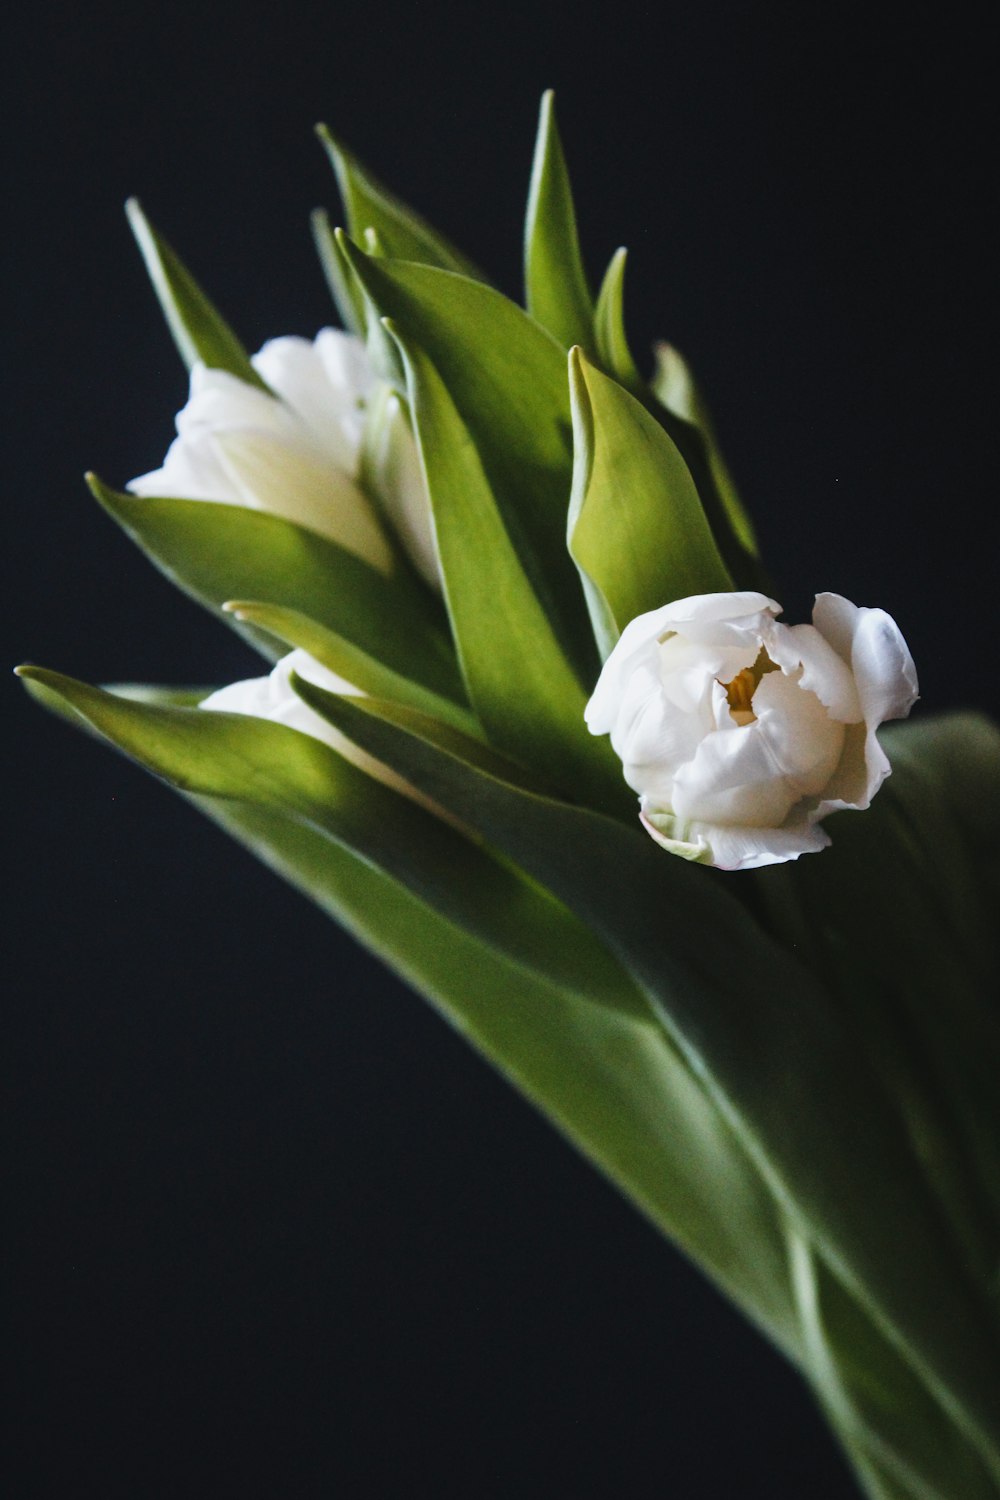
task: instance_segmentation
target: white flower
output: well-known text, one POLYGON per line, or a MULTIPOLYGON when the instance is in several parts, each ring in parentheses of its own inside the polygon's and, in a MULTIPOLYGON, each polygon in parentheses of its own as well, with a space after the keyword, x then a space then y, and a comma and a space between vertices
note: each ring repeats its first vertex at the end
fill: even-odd
POLYGON ((727 869, 748 869, 796 858, 830 843, 818 822, 834 810, 867 808, 891 767, 874 734, 881 722, 906 715, 917 697, 916 669, 897 625, 883 610, 860 608, 834 593, 817 595, 812 625, 785 626, 777 621, 781 606, 757 592, 691 596, 631 620, 608 659, 585 713, 592 734, 609 733, 629 785, 640 794, 640 819, 655 840, 673 852, 727 869))
MULTIPOLYGON (((393 568, 393 548, 383 522, 358 481, 367 407, 379 391, 363 344, 351 335, 327 327, 313 341, 291 336, 272 339, 251 360, 273 396, 228 373, 197 364, 192 368, 189 400, 177 417, 177 438, 170 446, 162 468, 134 479, 128 487, 136 494, 224 502, 269 512, 321 533, 388 575, 393 568)), ((386 484, 381 498, 391 518, 406 517, 400 536, 427 577, 426 558, 433 547, 430 511, 411 433, 401 412, 393 412, 393 463, 375 477, 386 484)))
POLYGON ((299 697, 291 683, 292 674, 333 693, 363 696, 358 689, 323 666, 304 650, 297 649, 280 659, 268 676, 238 681, 215 691, 198 705, 203 709, 241 714, 282 724, 326 743, 364 771, 396 790, 412 796, 413 788, 395 773, 360 749, 299 697))

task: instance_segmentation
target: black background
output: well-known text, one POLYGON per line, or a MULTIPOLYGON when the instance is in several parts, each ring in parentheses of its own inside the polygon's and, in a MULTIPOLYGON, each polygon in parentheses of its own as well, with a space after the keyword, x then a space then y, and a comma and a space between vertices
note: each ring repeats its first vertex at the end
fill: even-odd
MULTIPOLYGON (((889 608, 906 632, 922 675, 923 711, 994 700, 994 404, 985 228, 992 189, 992 101, 985 35, 965 25, 971 13, 753 3, 510 7, 220 4, 173 8, 23 7, 7 51, 7 143, 14 201, 7 281, 8 659, 34 659, 89 679, 220 683, 259 670, 244 645, 171 590, 90 502, 78 476, 89 465, 117 486, 160 463, 186 384, 120 212, 135 191, 253 348, 273 333, 313 334, 331 315, 305 218, 336 193, 310 126, 323 117, 388 181, 517 294, 521 221, 539 92, 554 85, 593 276, 620 242, 630 245, 629 319, 635 347, 670 336, 698 368, 790 615, 801 619, 819 588, 889 608)), ((853 1485, 799 1384, 757 1336, 423 1004, 317 913, 148 777, 29 706, 13 685, 7 692, 12 887, 7 1062, 8 1493, 18 1496, 335 1495, 764 1496, 848 1500, 853 1485)))

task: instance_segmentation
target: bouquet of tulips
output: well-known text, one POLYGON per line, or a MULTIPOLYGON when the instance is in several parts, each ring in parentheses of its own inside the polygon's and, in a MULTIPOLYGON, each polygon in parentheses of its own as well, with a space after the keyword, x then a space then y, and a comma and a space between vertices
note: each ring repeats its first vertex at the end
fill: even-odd
POLYGON ((165 462, 118 491, 91 476, 93 495, 166 575, 259 649, 271 670, 211 692, 133 686, 99 689, 36 666, 19 669, 37 698, 151 769, 334 916, 426 996, 688 1255, 796 1366, 828 1416, 868 1494, 890 1500, 983 1500, 1000 1495, 1000 1022, 996 999, 1000 736, 986 720, 965 714, 882 729, 914 705, 917 674, 900 630, 887 613, 820 592, 810 623, 786 623, 691 370, 674 347, 659 343, 651 376, 631 353, 623 316, 625 251, 613 256, 595 299, 581 258, 566 162, 546 95, 531 176, 525 239, 525 306, 513 301, 321 129, 343 200, 344 230, 315 214, 315 241, 344 329, 270 340, 252 357, 135 202, 130 222, 192 384, 165 462))

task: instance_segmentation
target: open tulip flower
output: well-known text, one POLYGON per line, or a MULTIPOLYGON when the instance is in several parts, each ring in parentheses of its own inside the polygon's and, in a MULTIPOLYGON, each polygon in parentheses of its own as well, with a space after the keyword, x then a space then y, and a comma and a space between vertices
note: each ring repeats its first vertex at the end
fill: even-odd
POLYGON ((130 219, 192 384, 165 462, 118 491, 92 477, 93 494, 161 570, 262 654, 261 674, 211 692, 95 688, 37 666, 20 669, 33 694, 162 777, 376 950, 447 1015, 744 1311, 808 1381, 869 1495, 886 1500, 975 1500, 1000 1494, 1000 1024, 997 1008, 998 733, 970 714, 881 727, 907 715, 917 696, 916 672, 900 630, 884 611, 819 592, 811 624, 786 624, 688 365, 664 344, 647 379, 624 336, 624 252, 613 256, 596 298, 583 268, 565 159, 546 95, 527 202, 524 304, 511 300, 323 130, 344 205, 344 230, 315 215, 315 242, 345 329, 271 340, 252 358, 166 242, 133 203, 130 219))

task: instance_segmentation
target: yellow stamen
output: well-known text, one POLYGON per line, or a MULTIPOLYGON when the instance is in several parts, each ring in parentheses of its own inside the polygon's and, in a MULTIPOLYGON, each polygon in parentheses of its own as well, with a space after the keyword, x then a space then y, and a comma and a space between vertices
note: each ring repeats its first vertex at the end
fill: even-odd
POLYGON ((752 703, 753 695, 764 674, 781 669, 771 659, 763 646, 752 666, 743 669, 727 683, 719 682, 725 689, 730 710, 735 718, 742 724, 753 722, 756 717, 753 711, 752 703))

